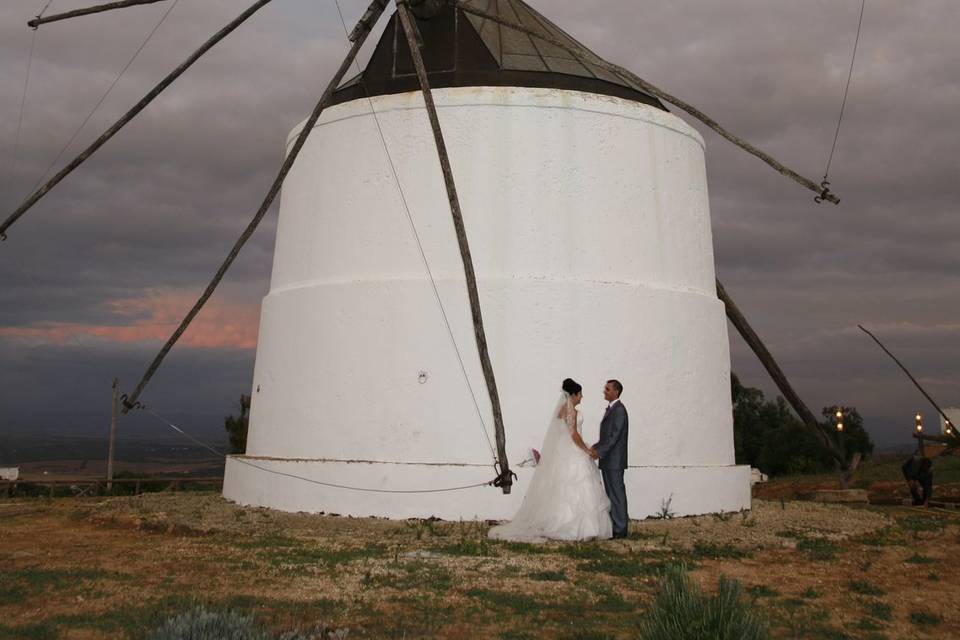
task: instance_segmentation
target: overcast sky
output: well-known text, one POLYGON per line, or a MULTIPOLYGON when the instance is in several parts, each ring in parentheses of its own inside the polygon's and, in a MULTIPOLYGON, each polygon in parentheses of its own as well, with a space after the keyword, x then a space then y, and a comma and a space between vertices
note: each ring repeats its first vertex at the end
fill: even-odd
MULTIPOLYGON (((878 444, 908 442, 913 413, 920 409, 932 425, 935 413, 892 362, 855 325, 862 323, 876 332, 944 406, 960 406, 960 171, 958 167, 960 95, 960 4, 953 0, 868 0, 851 90, 830 178, 841 205, 814 204, 813 195, 691 120, 707 141, 707 161, 718 275, 811 408, 838 403, 856 406, 878 444)), ((189 71, 133 122, 16 224, 0 251, 0 429, 28 426, 54 411, 108 411, 111 378, 118 375, 128 391, 192 303, 256 209, 274 176, 288 131, 306 116, 348 48, 333 0, 275 0, 189 71)), ((641 2, 634 0, 532 0, 531 4, 595 51, 703 110, 734 132, 818 182, 823 174, 837 121, 860 9, 859 0, 789 2, 768 0, 641 2)), ((22 201, 174 0, 30 29, 24 23, 42 8, 46 0, 5 0, 0 5, 0 212, 4 218, 22 201), (17 129, 29 51, 36 35, 19 143, 17 129)), ((276 218, 274 210, 251 241, 214 298, 156 376, 144 399, 160 413, 225 415, 250 387, 260 300, 268 288, 276 218)), ((58 170, 202 42, 249 3, 236 0, 181 0, 56 166, 58 170)), ((745 383, 775 396, 775 387, 731 327, 732 366, 745 383)), ((339 0, 351 28, 368 0, 339 0)), ((54 0, 48 14, 93 3, 86 0, 54 0)))

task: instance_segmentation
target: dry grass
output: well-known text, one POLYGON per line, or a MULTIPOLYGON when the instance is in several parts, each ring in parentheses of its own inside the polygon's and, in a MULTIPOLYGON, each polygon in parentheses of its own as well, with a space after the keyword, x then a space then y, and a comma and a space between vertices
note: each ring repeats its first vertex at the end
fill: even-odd
POLYGON ((751 513, 632 523, 630 540, 600 543, 528 545, 486 541, 487 524, 350 518, 283 513, 238 507, 213 494, 153 494, 131 498, 12 501, 0 506, 0 637, 136 638, 164 617, 195 603, 250 611, 276 631, 321 623, 351 630, 349 637, 430 637, 575 638, 634 637, 665 565, 679 561, 690 565, 693 580, 709 592, 722 572, 741 581, 750 600, 772 624, 775 637, 812 638, 948 637, 948 630, 960 627, 960 616, 946 604, 960 597, 960 585, 946 578, 960 569, 960 517, 910 509, 870 509, 792 502, 756 502, 751 513))

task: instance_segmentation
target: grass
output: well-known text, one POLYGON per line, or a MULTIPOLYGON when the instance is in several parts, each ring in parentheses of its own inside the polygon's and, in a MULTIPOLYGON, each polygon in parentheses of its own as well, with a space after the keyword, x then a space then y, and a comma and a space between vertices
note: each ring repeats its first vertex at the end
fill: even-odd
POLYGON ((545 570, 528 574, 527 577, 533 580, 549 582, 550 581, 558 582, 567 580, 567 577, 564 571, 553 571, 545 570))
POLYGON ((633 578, 641 576, 651 576, 660 574, 666 566, 666 561, 643 562, 640 558, 619 557, 617 558, 604 558, 580 563, 577 567, 578 571, 594 574, 600 573, 623 578, 633 578))
MULTIPOLYGON (((902 481, 901 466, 906 457, 905 455, 878 455, 864 461, 858 469, 855 479, 856 486, 862 487, 872 482, 883 481, 902 481)), ((953 483, 960 482, 960 458, 954 457, 936 458, 934 465, 935 479, 938 484, 953 483)))
POLYGON ((863 617, 856 623, 855 627, 859 630, 870 632, 874 632, 882 630, 883 626, 879 624, 873 619, 868 617, 863 617))
POLYGON ((516 614, 525 615, 538 613, 542 608, 542 603, 529 595, 478 588, 474 588, 465 592, 466 596, 476 599, 489 608, 500 611, 509 610, 516 614))
POLYGON ((378 574, 366 573, 361 580, 361 584, 367 589, 376 588, 390 588, 402 591, 408 591, 423 588, 434 591, 445 592, 453 586, 453 574, 446 568, 424 562, 415 561, 402 564, 398 567, 387 572, 378 574))
POLYGON ((708 559, 741 559, 748 556, 746 553, 738 549, 729 543, 721 545, 701 541, 697 541, 694 545, 692 552, 693 557, 699 559, 707 558, 708 559))
POLYGON ((897 526, 906 531, 915 533, 924 532, 939 532, 943 530, 947 523, 947 519, 936 516, 909 515, 896 518, 897 526))
POLYGON ((709 638, 713 640, 764 640, 769 637, 765 623, 753 609, 742 601, 740 584, 723 576, 719 579, 718 592, 715 596, 705 596, 690 581, 683 566, 671 566, 664 575, 655 601, 642 620, 638 635, 641 640, 684 640, 688 638, 709 638))
POLYGON ((932 564, 936 562, 935 560, 929 557, 914 553, 914 555, 904 560, 905 563, 916 564, 932 564))
POLYGON ((857 543, 869 546, 881 547, 888 546, 904 546, 908 544, 903 531, 897 527, 893 526, 888 526, 862 535, 852 539, 857 543))
POLYGON ((556 551, 549 546, 542 544, 538 544, 518 542, 496 541, 491 541, 491 544, 501 549, 519 554, 528 555, 537 555, 550 554, 556 551))
POLYGON ((307 546, 279 547, 265 552, 260 555, 273 566, 282 569, 297 571, 310 567, 334 568, 338 565, 352 562, 364 558, 385 556, 386 547, 379 544, 373 544, 362 547, 330 549, 319 546, 307 546))
POLYGON ((573 543, 560 546, 556 551, 561 554, 572 559, 581 560, 614 560, 622 558, 621 554, 617 552, 595 543, 573 543))
POLYGON ((809 559, 815 561, 825 561, 834 559, 841 548, 841 547, 829 539, 818 537, 811 537, 801 536, 797 538, 797 550, 805 552, 809 559))
POLYGON ((760 598, 770 598, 779 596, 781 594, 776 590, 764 585, 751 585, 745 589, 745 593, 751 597, 754 601, 760 598))
POLYGON ((884 621, 891 621, 893 610, 891 606, 880 601, 867 601, 864 606, 864 610, 866 614, 876 619, 884 621))
POLYGON ((943 620, 937 615, 932 613, 919 611, 914 611, 909 614, 909 619, 912 624, 919 626, 935 626, 940 624, 943 620))
POLYGON ((104 571, 93 569, 44 569, 33 567, 29 567, 20 570, 0 572, 0 606, 20 603, 26 599, 43 593, 48 590, 59 591, 73 588, 85 581, 90 582, 112 577, 125 578, 124 574, 112 574, 104 571))
POLYGON ((848 588, 853 592, 861 595, 874 596, 881 596, 885 595, 885 591, 865 580, 853 580, 848 583, 848 588))

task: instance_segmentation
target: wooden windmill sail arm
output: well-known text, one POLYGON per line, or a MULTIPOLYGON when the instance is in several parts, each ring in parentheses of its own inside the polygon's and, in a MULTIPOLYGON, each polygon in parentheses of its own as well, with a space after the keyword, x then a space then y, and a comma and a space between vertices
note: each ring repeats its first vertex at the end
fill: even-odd
POLYGON ((366 20, 366 25, 352 45, 347 55, 306 121, 288 153, 271 187, 259 208, 200 297, 159 352, 132 393, 123 400, 123 412, 126 413, 137 405, 137 400, 153 375, 159 367, 166 355, 178 340, 211 296, 240 251, 256 229, 279 192, 284 181, 321 114, 329 103, 333 94, 352 64, 385 7, 383 0, 373 0, 369 10, 376 12, 373 20, 366 20))
POLYGON ((466 12, 489 20, 539 39, 568 52, 581 62, 588 62, 636 84, 648 93, 683 110, 729 141, 768 164, 776 171, 818 194, 819 198, 838 204, 840 199, 828 191, 826 187, 818 184, 787 167, 768 154, 730 132, 704 113, 686 102, 656 87, 625 68, 608 62, 590 54, 580 47, 575 47, 511 20, 478 9, 462 0, 446 0, 451 4, 466 12))
POLYGON ((847 466, 845 459, 832 439, 828 437, 814 415, 793 388, 769 351, 726 291, 721 282, 717 279, 716 286, 718 296, 725 306, 728 319, 761 362, 787 401, 805 425, 843 468, 847 466))
POLYGON ((49 191, 93 154, 143 110, 162 92, 209 50, 272 0, 259 0, 210 38, 198 49, 159 83, 88 147, 24 201, 0 226, 0 239, 5 239, 5 231, 49 191))
POLYGON ((120 0, 93 6, 65 12, 48 16, 34 18, 28 21, 27 25, 35 29, 40 26, 39 25, 62 20, 118 9, 141 5, 150 4, 166 0, 120 0))
MULTIPOLYGON (((900 360, 890 351, 886 347, 874 334, 861 325, 857 324, 859 328, 876 342, 877 344, 900 368, 904 372, 914 385, 931 404, 945 421, 951 423, 950 419, 936 401, 932 398, 900 360)), ((952 435, 944 436, 944 440, 938 440, 944 442, 952 442, 955 447, 960 445, 960 435, 956 431, 956 425, 954 425, 954 430, 952 435)), ((924 439, 933 439, 932 437, 925 435, 924 439)))
POLYGON ((499 468, 499 475, 497 483, 505 494, 510 494, 512 486, 512 477, 506 453, 505 432, 497 387, 487 345, 473 263, 453 174, 426 71, 420 51, 414 23, 405 0, 397 0, 397 10, 406 38, 421 87, 436 145, 465 274, 476 343, 493 413, 499 468))

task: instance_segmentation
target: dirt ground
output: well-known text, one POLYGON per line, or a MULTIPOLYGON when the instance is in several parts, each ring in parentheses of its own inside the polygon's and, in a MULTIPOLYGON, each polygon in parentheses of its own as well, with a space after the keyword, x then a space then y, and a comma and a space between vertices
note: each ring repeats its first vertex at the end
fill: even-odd
POLYGON ((347 637, 632 638, 657 589, 659 574, 667 563, 685 563, 693 580, 707 592, 715 591, 721 573, 738 580, 777 638, 947 638, 960 636, 960 614, 953 605, 960 595, 960 512, 900 507, 850 507, 784 500, 755 500, 751 512, 631 523, 630 539, 595 543, 531 545, 487 542, 488 523, 369 519, 292 514, 238 507, 209 492, 105 498, 11 499, 0 501, 0 638, 137 638, 168 616, 198 604, 249 611, 274 631, 319 625, 346 631, 347 637))

